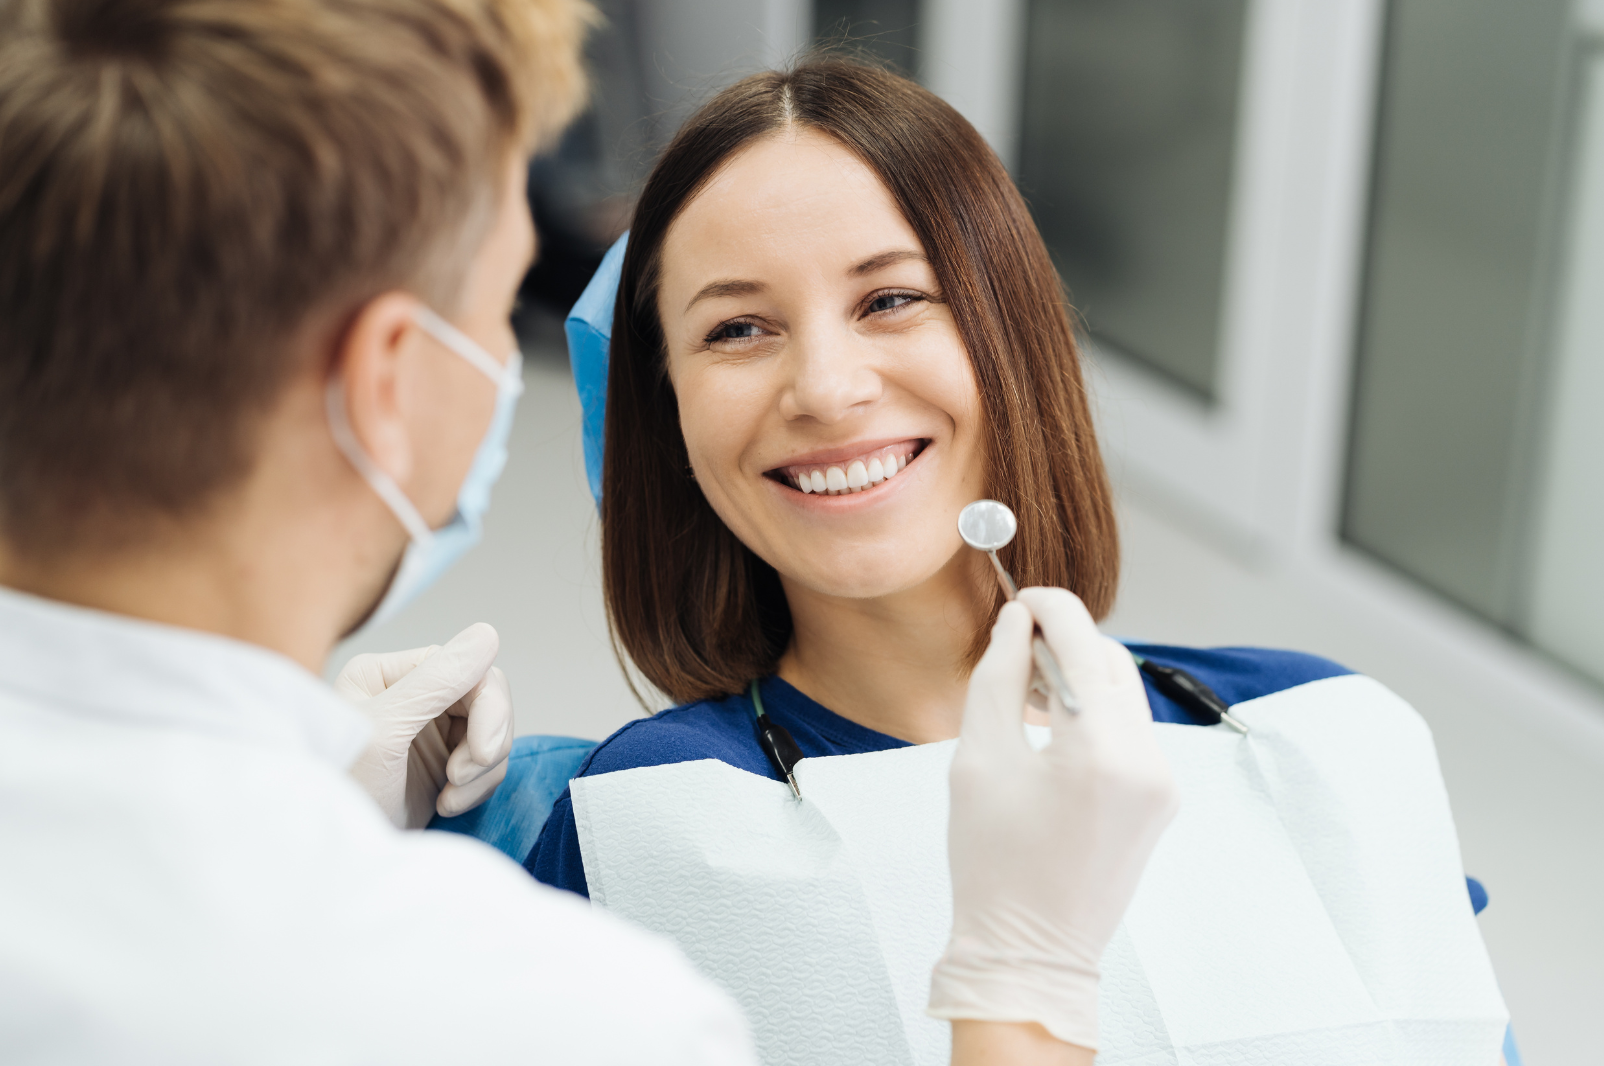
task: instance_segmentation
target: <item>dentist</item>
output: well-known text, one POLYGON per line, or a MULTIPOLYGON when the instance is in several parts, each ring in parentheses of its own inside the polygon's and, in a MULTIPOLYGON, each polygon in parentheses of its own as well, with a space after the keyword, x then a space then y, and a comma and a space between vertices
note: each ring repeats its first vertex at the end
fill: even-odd
MULTIPOLYGON (((564 125, 582 97, 579 46, 590 9, 565 0, 0 0, 0 818, 0 1060, 19 1063, 384 1062, 751 1063, 751 1045, 737 1008, 667 944, 534 880, 492 849, 458 836, 402 830, 480 801, 500 778, 510 737, 510 699, 489 627, 473 627, 440 650, 358 659, 332 691, 317 676, 339 638, 406 601, 475 540, 504 451, 521 377, 507 313, 535 248, 522 186, 526 157, 564 125)), ((932 1011, 954 1022, 954 1063, 1090 1063, 1096 1042, 1097 960, 1176 801, 1129 657, 1110 651, 1072 596, 1044 591, 1004 610, 973 680, 953 781, 954 937, 933 981, 932 1011), (1057 716, 1054 745, 1038 756, 1020 736, 1033 619, 1070 670, 1084 713, 1057 716)))

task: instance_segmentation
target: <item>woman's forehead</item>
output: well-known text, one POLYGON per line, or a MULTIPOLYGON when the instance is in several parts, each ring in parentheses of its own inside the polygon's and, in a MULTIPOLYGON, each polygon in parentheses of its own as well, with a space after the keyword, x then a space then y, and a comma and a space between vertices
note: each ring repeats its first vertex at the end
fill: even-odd
POLYGON ((728 161, 701 192, 687 204, 664 238, 664 287, 698 286, 702 275, 745 269, 813 267, 845 270, 871 256, 896 247, 921 251, 920 241, 883 182, 861 159, 834 139, 815 131, 785 132, 754 143, 728 161))

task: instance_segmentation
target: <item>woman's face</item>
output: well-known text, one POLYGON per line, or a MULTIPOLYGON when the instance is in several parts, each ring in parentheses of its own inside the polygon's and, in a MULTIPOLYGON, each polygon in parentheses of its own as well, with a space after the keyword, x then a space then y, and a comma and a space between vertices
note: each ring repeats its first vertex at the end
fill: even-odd
POLYGON ((984 492, 979 398, 971 364, 919 240, 876 175, 838 141, 805 130, 768 137, 737 154, 684 209, 663 242, 659 297, 669 370, 693 472, 710 505, 736 535, 789 581, 826 596, 883 597, 922 584, 953 560, 961 545, 956 528, 958 512, 984 492))

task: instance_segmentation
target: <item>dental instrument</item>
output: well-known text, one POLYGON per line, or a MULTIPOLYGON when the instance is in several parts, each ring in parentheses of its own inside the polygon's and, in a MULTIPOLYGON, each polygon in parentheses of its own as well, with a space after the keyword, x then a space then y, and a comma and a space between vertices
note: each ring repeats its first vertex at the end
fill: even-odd
POLYGON ((1245 736, 1250 727, 1229 713, 1229 705, 1211 688, 1186 670, 1153 662, 1132 651, 1132 656, 1141 671, 1152 679, 1156 688, 1171 699, 1199 715, 1208 724, 1224 723, 1245 736))
MULTIPOLYGON (((983 499, 969 504, 959 514, 958 527, 961 537, 970 547, 987 554, 994 568, 1006 598, 1011 601, 1017 598, 1018 587, 998 558, 997 551, 1011 543, 1017 531, 1017 518, 1007 505, 995 500, 983 499)), ((1056 698, 1067 712, 1078 715, 1080 709, 1066 681, 1059 663, 1037 628, 1032 640, 1032 651, 1034 663, 1031 688, 1045 697, 1056 698)))
MULTIPOLYGON (((1017 520, 1012 510, 1000 501, 984 499, 967 505, 960 513, 958 525, 961 537, 969 546, 988 555, 1006 597, 1011 601, 1017 597, 1017 585, 1001 563, 996 552, 1011 543, 1017 531, 1017 520)), ((1225 724, 1246 735, 1249 727, 1229 713, 1229 706, 1213 689, 1185 670, 1152 662, 1132 652, 1137 667, 1151 679, 1159 691, 1200 716, 1208 724, 1225 724)), ((1066 683, 1060 666, 1038 630, 1032 642, 1034 665, 1031 690, 1045 696, 1056 696, 1067 711, 1078 714, 1078 708, 1066 683)))
POLYGON ((804 756, 791 734, 781 725, 773 721, 764 708, 758 681, 752 680, 749 691, 753 706, 759 743, 774 768, 789 785, 796 799, 801 800, 800 790, 793 769, 804 756))

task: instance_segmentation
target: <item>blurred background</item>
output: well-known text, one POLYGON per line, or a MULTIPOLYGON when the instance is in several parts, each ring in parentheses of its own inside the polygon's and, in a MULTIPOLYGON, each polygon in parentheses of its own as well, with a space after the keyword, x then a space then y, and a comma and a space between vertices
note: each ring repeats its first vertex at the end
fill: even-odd
POLYGON ((497 625, 523 731, 600 738, 641 712, 610 649, 600 602, 595 513, 585 484, 577 407, 560 320, 619 231, 655 152, 701 98, 744 73, 785 62, 815 41, 849 40, 922 80, 974 122, 1017 177, 1088 329, 1089 374, 1120 499, 1126 566, 1110 633, 1192 645, 1255 644, 1312 650, 1379 678, 1415 704, 1433 728, 1461 834, 1466 870, 1486 882, 1492 902, 1480 919, 1529 1064, 1604 1063, 1604 665, 1604 0, 603 0, 607 24, 590 44, 595 104, 529 176, 543 254, 526 283, 519 326, 528 354, 526 393, 485 543, 403 616, 342 649, 333 666, 355 651, 438 643, 477 619, 497 625))

